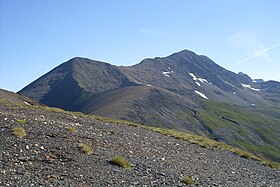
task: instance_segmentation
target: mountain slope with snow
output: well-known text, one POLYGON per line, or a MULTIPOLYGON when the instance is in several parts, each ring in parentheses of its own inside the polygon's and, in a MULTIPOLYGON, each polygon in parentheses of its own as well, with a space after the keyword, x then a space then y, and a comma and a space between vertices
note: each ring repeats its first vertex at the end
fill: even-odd
POLYGON ((263 155, 274 160, 280 161, 280 83, 275 81, 254 81, 247 75, 243 73, 233 73, 218 65, 206 56, 198 55, 188 50, 184 50, 166 57, 145 59, 135 66, 116 66, 84 58, 74 58, 62 64, 24 88, 19 93, 47 105, 74 111, 79 111, 90 114, 96 114, 107 117, 128 120, 156 127, 166 127, 191 132, 218 140, 263 155))

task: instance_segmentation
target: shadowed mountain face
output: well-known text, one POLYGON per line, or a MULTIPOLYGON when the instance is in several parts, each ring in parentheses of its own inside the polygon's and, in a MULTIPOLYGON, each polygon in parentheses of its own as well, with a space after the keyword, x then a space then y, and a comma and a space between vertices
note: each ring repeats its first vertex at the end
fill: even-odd
POLYGON ((236 74, 221 67, 205 56, 198 55, 188 50, 185 50, 163 58, 146 59, 133 66, 127 67, 120 67, 84 58, 74 58, 62 64, 21 90, 19 93, 47 105, 74 111, 79 111, 89 114, 96 114, 108 117, 128 120, 157 127, 165 127, 192 132, 218 140, 265 156, 280 162, 280 83, 275 81, 254 81, 247 75, 243 73, 236 74))

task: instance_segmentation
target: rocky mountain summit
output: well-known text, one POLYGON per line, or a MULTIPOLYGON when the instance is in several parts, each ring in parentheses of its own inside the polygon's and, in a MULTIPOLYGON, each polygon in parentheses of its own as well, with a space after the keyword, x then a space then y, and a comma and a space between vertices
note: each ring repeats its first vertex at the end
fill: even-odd
POLYGON ((116 119, 121 119, 156 127, 163 127, 193 133, 235 146, 275 161, 280 162, 280 83, 275 81, 252 80, 249 76, 243 73, 233 73, 220 66, 207 57, 187 50, 184 50, 166 57, 160 57, 145 59, 138 64, 126 67, 122 66, 115 66, 107 63, 76 57, 60 65, 21 90, 19 93, 45 105, 61 108, 70 111, 78 111, 87 114, 93 114, 116 119))
MULTIPOLYGON (((202 137, 177 131, 177 135, 171 133, 166 129, 143 126, 127 122, 107 119, 96 116, 85 115, 75 112, 66 112, 60 109, 45 107, 25 97, 0 89, 0 186, 135 186, 183 186, 193 184, 199 186, 280 186, 280 170, 269 167, 267 163, 250 154, 229 146, 226 150, 220 146, 225 145, 202 137), (122 158, 129 163, 129 168, 117 163, 113 158, 122 158), (185 137, 193 137, 186 141, 185 137)), ((268 164, 271 166, 280 167, 276 165, 268 164)))

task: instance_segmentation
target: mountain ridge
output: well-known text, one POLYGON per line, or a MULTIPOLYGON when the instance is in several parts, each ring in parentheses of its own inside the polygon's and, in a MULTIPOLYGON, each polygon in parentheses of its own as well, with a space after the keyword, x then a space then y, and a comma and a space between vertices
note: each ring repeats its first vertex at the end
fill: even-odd
POLYGON ((127 120, 156 127, 165 127, 194 133, 215 139, 263 155, 276 161, 280 161, 280 128, 278 124, 280 124, 280 83, 276 81, 265 82, 252 80, 249 76, 243 73, 236 74, 223 68, 207 57, 187 50, 183 50, 165 57, 148 58, 132 66, 115 66, 107 63, 76 57, 64 63, 21 90, 19 93, 47 105, 73 111, 79 111, 88 114, 96 114, 107 117, 127 120), (267 145, 271 146, 268 151, 267 145), (212 106, 220 107, 221 109, 213 107, 212 106))

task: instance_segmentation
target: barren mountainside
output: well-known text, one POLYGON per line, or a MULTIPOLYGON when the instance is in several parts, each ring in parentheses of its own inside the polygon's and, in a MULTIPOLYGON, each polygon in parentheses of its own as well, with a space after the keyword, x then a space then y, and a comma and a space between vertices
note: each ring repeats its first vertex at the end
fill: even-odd
POLYGON ((193 133, 235 146, 276 161, 280 162, 280 83, 275 81, 252 80, 249 76, 243 73, 233 73, 218 65, 207 57, 187 50, 184 50, 166 57, 145 59, 138 64, 129 67, 111 65, 107 63, 76 57, 62 64, 21 90, 19 93, 46 105, 60 108, 71 111, 78 111, 88 114, 94 114, 117 119, 123 119, 155 127, 165 127, 193 133))

